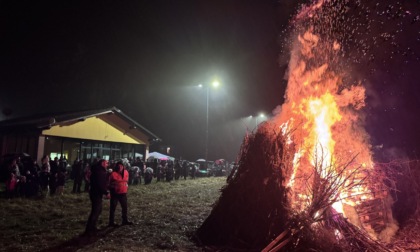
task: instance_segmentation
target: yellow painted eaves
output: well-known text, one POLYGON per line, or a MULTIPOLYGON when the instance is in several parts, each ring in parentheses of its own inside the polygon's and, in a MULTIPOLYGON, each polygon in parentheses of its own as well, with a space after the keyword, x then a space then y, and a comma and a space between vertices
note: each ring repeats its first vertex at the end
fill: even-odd
POLYGON ((138 139, 137 140, 127 135, 123 132, 107 123, 101 119, 95 117, 91 117, 82 121, 78 121, 74 123, 66 125, 56 125, 47 130, 43 130, 43 135, 64 137, 94 140, 136 144, 143 144, 145 143, 138 139))

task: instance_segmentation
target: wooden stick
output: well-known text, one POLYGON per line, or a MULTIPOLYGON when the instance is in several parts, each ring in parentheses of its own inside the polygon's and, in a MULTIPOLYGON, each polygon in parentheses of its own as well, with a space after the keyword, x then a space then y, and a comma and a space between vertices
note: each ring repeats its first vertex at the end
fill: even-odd
POLYGON ((269 251, 272 252, 276 252, 278 251, 288 243, 291 239, 291 237, 287 238, 287 239, 283 241, 271 250, 269 251))
MULTIPOLYGON (((277 243, 287 235, 289 230, 286 230, 284 231, 278 236, 269 244, 261 251, 263 252, 267 252, 271 250, 277 243)), ((290 240, 290 239, 291 238, 287 239, 290 240)))

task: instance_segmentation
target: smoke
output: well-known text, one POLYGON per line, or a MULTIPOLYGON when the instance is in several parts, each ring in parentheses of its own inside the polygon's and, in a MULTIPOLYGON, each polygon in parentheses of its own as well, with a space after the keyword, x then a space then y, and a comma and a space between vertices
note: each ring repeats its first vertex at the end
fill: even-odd
POLYGON ((378 150, 377 158, 383 161, 384 162, 391 162, 395 160, 407 161, 410 159, 406 152, 400 148, 392 147, 388 147, 390 148, 381 148, 379 152, 378 150))
POLYGON ((389 194, 384 200, 385 208, 386 209, 388 210, 386 214, 387 218, 386 226, 384 230, 383 230, 379 233, 378 238, 382 241, 386 243, 390 243, 392 239, 397 232, 399 228, 398 224, 393 217, 392 208, 393 203, 394 203, 392 198, 389 194))

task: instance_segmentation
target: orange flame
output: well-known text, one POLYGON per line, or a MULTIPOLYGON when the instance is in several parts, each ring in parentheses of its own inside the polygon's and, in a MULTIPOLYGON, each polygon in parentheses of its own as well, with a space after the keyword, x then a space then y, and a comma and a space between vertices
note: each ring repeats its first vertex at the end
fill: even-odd
MULTIPOLYGON (((274 119, 284 133, 293 132, 288 136, 287 143, 294 146, 296 150, 293 161, 293 171, 286 184, 297 196, 297 201, 306 201, 310 200, 305 186, 307 175, 312 172, 311 167, 320 166, 322 171, 334 164, 338 160, 349 160, 354 157, 354 163, 346 168, 350 170, 362 166, 368 168, 373 167, 369 142, 369 138, 363 127, 359 111, 364 106, 365 94, 365 89, 358 83, 351 85, 342 83, 340 74, 333 71, 327 62, 320 63, 318 59, 319 48, 328 48, 329 52, 338 52, 342 46, 336 41, 328 42, 324 40, 320 46, 321 41, 319 37, 307 30, 303 35, 298 36, 289 65, 289 75, 286 93, 286 100, 281 109, 281 113, 274 119)), ((343 212, 342 202, 351 205, 359 204, 370 192, 368 188, 363 186, 353 187, 349 192, 344 190, 340 192, 341 201, 336 202, 333 206, 338 212, 343 212)), ((318 175, 322 178, 328 175, 322 173, 318 175)))

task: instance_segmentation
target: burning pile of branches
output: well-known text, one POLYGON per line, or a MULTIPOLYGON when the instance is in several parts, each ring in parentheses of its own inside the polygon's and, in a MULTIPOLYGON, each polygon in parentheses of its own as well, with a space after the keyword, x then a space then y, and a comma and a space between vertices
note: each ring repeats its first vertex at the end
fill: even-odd
POLYGON ((325 251, 387 251, 387 247, 378 241, 365 231, 360 220, 357 226, 333 208, 333 204, 342 200, 342 191, 351 191, 365 184, 372 176, 364 171, 362 166, 349 170, 348 167, 353 163, 353 159, 343 162, 331 162, 329 166, 322 165, 324 160, 316 160, 311 172, 304 178, 296 178, 306 181, 304 188, 306 198, 301 197, 297 204, 292 204, 292 199, 297 192, 291 191, 286 184, 291 175, 292 160, 294 151, 292 146, 285 143, 286 138, 273 124, 265 123, 259 127, 256 133, 250 135, 245 139, 241 149, 239 167, 228 179, 228 184, 222 190, 222 194, 209 216, 197 232, 197 238, 205 246, 215 246, 220 250, 244 249, 249 250, 278 251, 282 249, 289 251, 308 251, 312 250, 325 251))
MULTIPOLYGON (((304 185, 306 189, 305 198, 297 201, 301 207, 298 210, 294 205, 290 206, 288 211, 290 224, 286 231, 279 235, 283 238, 288 231, 290 237, 287 242, 280 243, 277 238, 262 251, 277 251, 281 249, 307 251, 313 250, 326 251, 388 251, 387 247, 365 230, 365 227, 360 219, 361 211, 344 203, 343 192, 350 192, 359 187, 367 187, 369 183, 382 178, 377 172, 373 177, 372 172, 360 166, 350 169, 356 157, 356 156, 345 162, 334 162, 332 159, 329 164, 325 165, 325 160, 319 160, 315 157, 314 167, 308 177, 302 179, 307 182, 304 185), (336 208, 346 208, 346 217, 341 213, 337 212, 336 208), (333 206, 339 202, 339 206, 333 206)), ((365 215, 375 215, 372 211, 376 208, 365 209, 365 215)), ((323 157, 323 154, 314 156, 323 157)))
MULTIPOLYGON (((230 178, 211 214, 196 233, 203 244, 269 251, 284 249, 288 251, 387 251, 385 244, 389 244, 398 229, 392 210, 393 200, 389 192, 396 192, 397 181, 388 170, 374 163, 369 134, 365 129, 366 88, 349 63, 349 57, 353 52, 355 38, 353 34, 368 21, 363 18, 349 30, 349 21, 358 18, 363 1, 330 1, 318 0, 303 8, 293 19, 290 43, 290 57, 287 75, 288 82, 285 94, 285 100, 270 123, 262 125, 244 141, 240 155, 239 168, 230 178)), ((364 45, 366 39, 359 39, 364 45)))

